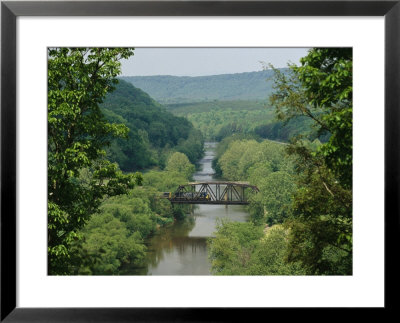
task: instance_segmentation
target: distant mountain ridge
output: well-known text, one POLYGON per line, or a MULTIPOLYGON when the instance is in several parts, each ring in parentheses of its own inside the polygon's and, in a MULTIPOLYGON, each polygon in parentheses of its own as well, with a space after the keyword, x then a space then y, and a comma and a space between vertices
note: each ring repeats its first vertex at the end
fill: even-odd
POLYGON ((218 100, 222 101, 237 100, 264 100, 271 94, 273 82, 272 80, 273 70, 264 70, 264 71, 214 75, 190 77, 188 76, 172 76, 168 75, 148 76, 125 76, 120 78, 143 90, 160 103, 167 104, 176 103, 199 102, 218 100))

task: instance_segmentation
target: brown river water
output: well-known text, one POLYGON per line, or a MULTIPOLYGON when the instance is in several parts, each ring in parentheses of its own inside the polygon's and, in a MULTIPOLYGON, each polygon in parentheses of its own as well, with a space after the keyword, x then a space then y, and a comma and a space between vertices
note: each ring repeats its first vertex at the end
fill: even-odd
MULTIPOLYGON (((211 264, 208 259, 207 248, 207 239, 214 236, 216 229, 216 222, 218 218, 228 218, 233 221, 246 222, 250 217, 243 206, 235 205, 223 206, 225 205, 194 205, 192 214, 187 216, 185 220, 176 222, 172 225, 162 228, 151 238, 147 242, 148 249, 147 256, 147 268, 141 268, 129 269, 123 274, 134 275, 210 275, 211 264)), ((214 172, 212 165, 212 161, 215 156, 215 148, 217 143, 213 142, 205 142, 205 156, 200 160, 201 170, 195 173, 193 177, 195 181, 216 181, 213 176, 214 172)))

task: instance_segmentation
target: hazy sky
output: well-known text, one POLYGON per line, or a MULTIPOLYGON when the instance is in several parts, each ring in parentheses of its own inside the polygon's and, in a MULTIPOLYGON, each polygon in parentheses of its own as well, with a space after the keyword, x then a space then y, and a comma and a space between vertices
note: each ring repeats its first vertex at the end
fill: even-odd
POLYGON ((122 61, 122 76, 164 75, 193 76, 224 74, 257 71, 262 70, 262 62, 271 63, 276 67, 285 67, 288 61, 298 64, 300 58, 307 54, 307 48, 136 48, 132 57, 128 60, 122 61))

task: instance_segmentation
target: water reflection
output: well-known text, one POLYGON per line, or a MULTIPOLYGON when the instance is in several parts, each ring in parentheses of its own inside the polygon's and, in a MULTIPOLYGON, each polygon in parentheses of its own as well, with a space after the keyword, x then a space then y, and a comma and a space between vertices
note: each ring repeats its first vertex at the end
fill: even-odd
MULTIPOLYGON (((184 220, 163 228, 148 241, 147 268, 130 268, 130 274, 139 275, 210 275, 211 266, 208 260, 207 249, 207 239, 214 235, 217 218, 222 218, 227 217, 234 221, 244 222, 248 220, 248 215, 242 206, 206 205, 198 205, 193 208, 193 213, 184 220)), ((215 156, 215 151, 216 143, 209 142, 205 144, 205 156, 200 162, 202 169, 194 174, 194 181, 213 181, 214 170, 212 168, 212 161, 215 156)))

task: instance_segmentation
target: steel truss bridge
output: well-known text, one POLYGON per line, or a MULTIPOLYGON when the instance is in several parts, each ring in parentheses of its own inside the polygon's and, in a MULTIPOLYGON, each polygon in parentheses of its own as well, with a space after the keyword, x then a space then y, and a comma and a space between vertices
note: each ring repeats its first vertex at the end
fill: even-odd
POLYGON ((229 205, 245 205, 249 204, 247 199, 249 195, 249 190, 256 193, 260 190, 256 187, 245 182, 223 182, 220 181, 216 182, 194 182, 179 186, 177 190, 173 193, 164 193, 164 197, 168 198, 171 203, 184 204, 206 204, 229 205))

